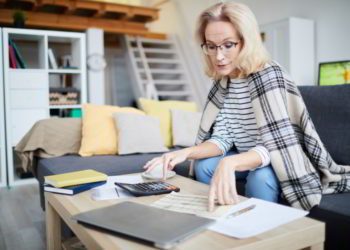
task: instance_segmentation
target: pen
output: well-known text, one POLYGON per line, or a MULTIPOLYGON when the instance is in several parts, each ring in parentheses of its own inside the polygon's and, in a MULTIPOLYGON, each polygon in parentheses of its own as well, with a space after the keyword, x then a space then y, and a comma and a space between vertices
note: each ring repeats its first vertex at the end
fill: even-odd
POLYGON ((226 216, 228 218, 236 217, 237 216, 247 212, 255 208, 257 206, 254 204, 252 205, 251 205, 245 208, 241 209, 226 216))
POLYGON ((118 188, 115 188, 116 192, 118 196, 119 197, 120 197, 119 193, 118 188))

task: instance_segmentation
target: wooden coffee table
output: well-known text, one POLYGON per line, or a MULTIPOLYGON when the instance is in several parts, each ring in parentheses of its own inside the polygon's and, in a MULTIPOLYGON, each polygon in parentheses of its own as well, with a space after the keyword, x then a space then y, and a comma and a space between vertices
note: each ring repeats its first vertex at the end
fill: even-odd
MULTIPOLYGON (((85 227, 70 218, 74 215, 83 212, 115 204, 126 199, 102 201, 95 201, 90 198, 90 190, 73 196, 68 196, 45 192, 46 204, 46 219, 47 249, 61 249, 61 218, 88 249, 153 249, 151 246, 100 231, 85 227)), ((306 217, 294 221, 254 237, 246 239, 237 239, 222 235, 212 231, 207 230, 194 236, 178 245, 175 249, 246 249, 270 249, 310 249, 314 250, 323 248, 325 237, 325 227, 324 223, 306 217)), ((203 195, 208 194, 208 186, 184 177, 177 176, 166 181, 180 187, 182 192, 203 195)), ((132 198, 132 201, 149 204, 163 196, 148 196, 150 197, 132 198)))

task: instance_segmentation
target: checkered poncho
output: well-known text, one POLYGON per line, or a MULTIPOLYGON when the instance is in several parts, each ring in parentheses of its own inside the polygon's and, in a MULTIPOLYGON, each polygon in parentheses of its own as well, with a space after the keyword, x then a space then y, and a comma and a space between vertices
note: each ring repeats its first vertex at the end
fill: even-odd
MULTIPOLYGON (((277 64, 272 63, 261 71, 248 76, 248 82, 253 108, 256 118, 258 129, 265 147, 270 151, 271 163, 280 183, 283 195, 292 206, 308 210, 320 203, 322 194, 346 192, 350 190, 350 166, 339 165, 334 162, 321 141, 315 129, 298 89, 277 64)), ((212 126, 225 98, 227 84, 230 79, 224 78, 214 83, 209 93, 208 99, 204 109, 196 144, 200 143, 209 138, 212 131, 212 126)))

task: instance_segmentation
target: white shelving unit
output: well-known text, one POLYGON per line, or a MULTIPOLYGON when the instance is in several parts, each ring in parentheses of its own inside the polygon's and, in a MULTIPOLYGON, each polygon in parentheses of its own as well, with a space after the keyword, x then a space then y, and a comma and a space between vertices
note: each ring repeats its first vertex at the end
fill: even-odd
MULTIPOLYGON (((0 187, 4 187, 7 183, 6 178, 7 180, 6 156, 5 139, 5 124, 4 111, 4 107, 3 78, 3 61, 2 50, 0 49, 0 187)), ((1 49, 3 45, 3 40, 0 40, 0 47, 1 49)), ((2 31, 0 28, 0 37, 2 37, 2 31)))
POLYGON ((86 41, 84 33, 37 30, 23 29, 3 28, 2 40, 5 41, 3 45, 4 76, 6 131, 6 147, 8 166, 7 168, 10 186, 36 182, 34 178, 21 179, 18 174, 19 162, 13 150, 16 145, 22 138, 38 120, 48 118, 52 116, 68 116, 73 109, 81 109, 81 104, 87 102, 86 65, 86 41), (8 43, 9 39, 14 43, 22 58, 26 65, 26 68, 11 68, 8 43), (49 49, 52 49, 55 58, 59 67, 52 69, 48 54, 49 49), (61 66, 59 62, 60 57, 67 56, 68 54, 70 58, 70 65, 61 66), (69 101, 61 102, 61 97, 66 98, 68 93, 75 93, 77 98, 69 101), (50 94, 55 93, 59 91, 58 103, 50 99, 50 94))
POLYGON ((312 85, 316 84, 315 77, 315 64, 316 66, 315 56, 314 21, 312 20, 301 18, 291 17, 287 19, 263 25, 259 28, 263 34, 264 44, 274 60, 275 60, 286 69, 293 79, 298 85, 312 85))

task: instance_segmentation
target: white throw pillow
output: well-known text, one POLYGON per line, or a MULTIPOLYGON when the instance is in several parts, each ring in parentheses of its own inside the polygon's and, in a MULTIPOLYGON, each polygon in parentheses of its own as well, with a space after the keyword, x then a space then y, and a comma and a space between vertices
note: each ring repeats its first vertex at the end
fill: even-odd
POLYGON ((201 116, 201 112, 193 112, 173 109, 171 110, 172 118, 172 127, 173 145, 186 147, 193 146, 195 143, 196 138, 200 124, 201 116))
POLYGON ((118 135, 118 153, 121 155, 125 154, 140 153, 146 153, 165 152, 169 150, 164 145, 160 130, 160 123, 159 119, 150 116, 127 113, 115 113, 113 114, 118 135))

